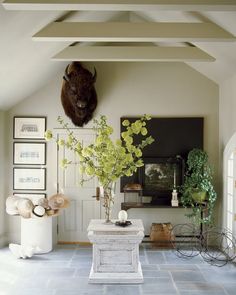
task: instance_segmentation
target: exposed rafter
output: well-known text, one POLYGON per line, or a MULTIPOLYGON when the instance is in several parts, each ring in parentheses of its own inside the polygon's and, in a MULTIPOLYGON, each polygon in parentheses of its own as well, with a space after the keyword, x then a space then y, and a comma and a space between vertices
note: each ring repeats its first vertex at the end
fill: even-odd
POLYGON ((207 62, 211 62, 215 60, 214 58, 203 51, 195 47, 168 47, 146 46, 81 46, 70 46, 65 49, 53 57, 53 60, 64 61, 72 61, 76 60, 83 61, 113 61, 120 62, 124 61, 141 62, 169 61, 195 62, 196 61, 207 62))
POLYGON ((21 10, 97 10, 107 10, 130 11, 151 10, 155 9, 162 10, 167 10, 198 11, 220 11, 229 11, 236 10, 236 0, 101 0, 103 1, 97 0, 5 0, 3 4, 6 9, 21 10))
POLYGON ((233 35, 212 23, 142 23, 119 23, 107 22, 103 23, 91 22, 55 22, 50 24, 34 35, 33 39, 40 41, 69 41, 73 42, 78 41, 87 42, 91 41, 96 42, 102 41, 103 42, 145 42, 168 41, 180 42, 185 41, 191 42, 204 41, 210 42, 213 41, 235 41, 236 39, 233 35))

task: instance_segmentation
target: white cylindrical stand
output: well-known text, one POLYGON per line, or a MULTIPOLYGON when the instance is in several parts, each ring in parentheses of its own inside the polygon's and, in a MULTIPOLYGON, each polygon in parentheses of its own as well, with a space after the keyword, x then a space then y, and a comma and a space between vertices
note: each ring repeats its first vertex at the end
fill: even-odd
POLYGON ((39 218, 28 218, 30 219, 21 218, 21 245, 23 246, 27 246, 38 247, 40 250, 36 252, 36 254, 49 253, 52 249, 52 217, 43 217, 39 218))

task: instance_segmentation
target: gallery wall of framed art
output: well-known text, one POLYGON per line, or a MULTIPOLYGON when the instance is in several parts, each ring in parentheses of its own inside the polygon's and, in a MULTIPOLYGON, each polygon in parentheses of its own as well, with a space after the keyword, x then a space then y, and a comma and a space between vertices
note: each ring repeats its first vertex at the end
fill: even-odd
POLYGON ((31 200, 36 203, 39 198, 46 197, 46 193, 47 185, 46 181, 47 177, 46 170, 46 144, 44 136, 46 129, 46 117, 44 116, 37 117, 21 116, 15 116, 13 119, 13 194, 23 198, 33 199, 31 200))

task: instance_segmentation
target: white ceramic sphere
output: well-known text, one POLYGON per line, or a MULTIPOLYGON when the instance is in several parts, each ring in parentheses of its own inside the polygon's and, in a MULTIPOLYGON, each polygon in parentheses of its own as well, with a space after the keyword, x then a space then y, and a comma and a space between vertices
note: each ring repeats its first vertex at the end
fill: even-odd
POLYGON ((126 222, 128 217, 128 215, 126 211, 125 210, 121 210, 120 212, 119 210, 118 218, 120 222, 126 222))

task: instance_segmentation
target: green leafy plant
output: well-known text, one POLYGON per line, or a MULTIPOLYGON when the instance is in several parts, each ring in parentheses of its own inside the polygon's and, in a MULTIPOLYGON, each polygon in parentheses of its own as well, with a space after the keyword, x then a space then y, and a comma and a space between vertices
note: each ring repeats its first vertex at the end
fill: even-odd
MULTIPOLYGON (((72 129, 71 130, 61 117, 58 117, 58 121, 63 128, 67 130, 68 135, 66 140, 58 140, 54 138, 51 131, 47 130, 44 137, 48 140, 53 138, 59 146, 64 146, 77 154, 79 158, 79 165, 82 176, 81 184, 89 178, 84 179, 84 174, 91 178, 96 176, 98 180, 101 187, 102 186, 107 198, 104 202, 104 207, 110 206, 115 201, 111 200, 112 196, 111 191, 112 184, 119 178, 123 176, 130 176, 137 171, 138 168, 144 165, 142 158, 142 151, 146 146, 151 144, 155 140, 150 136, 148 136, 148 131, 145 123, 152 118, 148 115, 144 115, 139 119, 132 123, 128 120, 124 120, 121 124, 125 127, 125 131, 121 135, 121 139, 112 140, 113 128, 107 124, 107 118, 101 115, 99 119, 92 120, 94 124, 93 128, 96 135, 95 142, 85 146, 83 146, 81 141, 75 135, 72 129), (142 138, 139 143, 135 143, 134 138, 139 135, 142 138)), ((71 163, 67 158, 62 160, 62 166, 65 167, 71 163)))
POLYGON ((187 160, 187 168, 184 179, 184 183, 180 190, 181 194, 182 192, 181 201, 184 207, 192 207, 192 212, 186 216, 194 218, 196 223, 204 223, 208 224, 212 222, 212 217, 214 206, 217 196, 217 195, 212 184, 212 171, 208 161, 208 156, 206 152, 200 149, 195 148, 189 152, 187 160), (204 209, 203 206, 207 206, 208 215, 204 217, 201 217, 201 211, 204 209), (203 199, 206 197, 206 200, 203 199))

